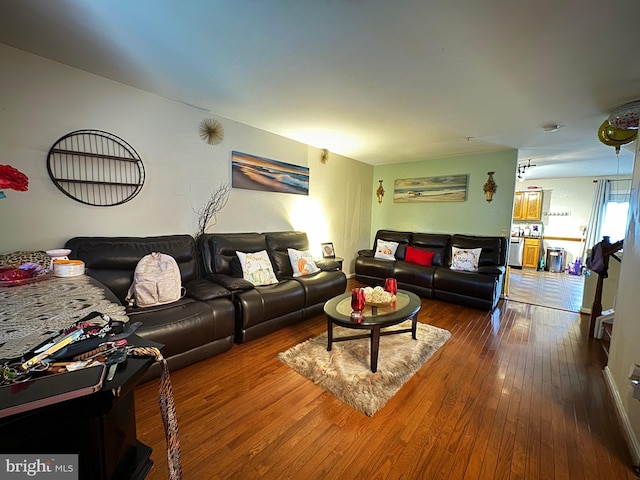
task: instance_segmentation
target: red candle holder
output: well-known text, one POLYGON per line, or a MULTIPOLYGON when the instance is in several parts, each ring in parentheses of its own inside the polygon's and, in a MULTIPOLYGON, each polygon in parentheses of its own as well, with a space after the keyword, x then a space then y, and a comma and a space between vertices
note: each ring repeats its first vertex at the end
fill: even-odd
POLYGON ((366 303, 364 289, 360 288, 356 288, 352 290, 351 305, 352 308, 351 319, 356 322, 361 323, 363 320, 363 316, 362 312, 364 309, 366 303))
POLYGON ((362 312, 364 309, 366 303, 364 290, 361 288, 356 288, 352 290, 351 305, 353 311, 358 312, 362 312))
POLYGON ((392 294, 392 295, 396 295, 397 293, 397 280, 394 278, 387 278, 385 281, 384 290, 392 294))

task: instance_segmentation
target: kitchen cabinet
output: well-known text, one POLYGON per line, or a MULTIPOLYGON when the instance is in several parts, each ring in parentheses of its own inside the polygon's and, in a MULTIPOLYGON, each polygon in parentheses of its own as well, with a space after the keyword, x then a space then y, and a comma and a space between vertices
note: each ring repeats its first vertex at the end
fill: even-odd
POLYGON ((538 220, 541 218, 542 202, 542 196, 543 192, 539 189, 534 191, 525 191, 515 192, 514 208, 513 215, 513 220, 538 220))
POLYGON ((540 252, 541 248, 542 240, 538 238, 525 238, 524 242, 523 255, 522 268, 538 268, 540 259, 540 252))

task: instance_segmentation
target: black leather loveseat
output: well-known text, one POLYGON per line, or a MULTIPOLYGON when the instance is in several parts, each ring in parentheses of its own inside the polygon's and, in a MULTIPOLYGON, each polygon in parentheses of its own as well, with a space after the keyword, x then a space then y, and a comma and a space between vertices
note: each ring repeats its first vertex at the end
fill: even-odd
POLYGON ((501 295, 504 275, 506 271, 507 247, 506 238, 501 237, 420 233, 385 230, 378 230, 372 250, 361 250, 355 262, 355 279, 370 285, 383 285, 386 278, 397 278, 398 288, 411 291, 425 298, 433 298, 462 305, 485 310, 492 310, 496 305, 501 295), (477 271, 451 270, 452 247, 462 249, 474 249, 481 248, 477 271), (375 250, 379 240, 398 244, 393 259, 383 259, 375 258, 375 250), (415 251, 432 253, 431 265, 418 264, 406 261, 406 255, 408 246, 415 251))
POLYGON ((346 277, 336 264, 324 264, 319 272, 294 278, 287 248, 306 251, 309 247, 306 233, 294 231, 264 233, 236 233, 206 234, 198 237, 198 246, 202 253, 206 278, 232 291, 236 317, 235 340, 240 343, 260 337, 285 326, 302 321, 322 313, 323 305, 329 299, 346 291, 346 277), (278 282, 272 285, 256 286, 244 280, 239 260, 236 252, 253 253, 266 250, 278 282))
MULTIPOLYGON (((176 370, 228 350, 233 346, 234 310, 230 291, 221 286, 203 279, 200 273, 200 262, 194 238, 188 234, 150 237, 76 237, 67 241, 65 247, 71 249, 70 258, 84 260, 86 274, 97 280, 111 291, 123 305, 138 261, 147 254, 154 252, 166 253, 174 257, 180 269, 182 282, 187 294, 178 301, 170 304, 144 308, 126 307, 131 322, 142 321, 142 326, 135 332, 140 336, 165 345, 163 353, 171 370, 176 370)), ((154 364, 145 378, 157 376, 159 372, 159 364, 154 364)))

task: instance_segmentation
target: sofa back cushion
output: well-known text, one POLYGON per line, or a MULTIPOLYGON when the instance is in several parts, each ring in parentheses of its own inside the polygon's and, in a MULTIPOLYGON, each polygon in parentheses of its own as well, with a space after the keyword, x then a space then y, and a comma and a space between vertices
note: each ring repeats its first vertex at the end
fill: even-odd
POLYGON ((458 248, 467 249, 482 248, 479 260, 478 267, 495 266, 506 266, 506 238, 502 237, 475 236, 467 235, 459 235, 457 234, 452 236, 452 245, 458 248))
POLYGON ((65 248, 71 249, 70 258, 82 260, 85 264, 85 273, 107 286, 123 304, 138 261, 147 254, 157 252, 168 254, 175 259, 180 269, 181 279, 183 284, 198 277, 198 263, 195 242, 191 235, 177 235, 146 237, 74 237, 66 242, 65 248))
POLYGON ((411 232, 405 232, 389 230, 378 230, 372 249, 375 251, 377 247, 377 241, 378 239, 389 242, 395 242, 399 244, 395 252, 395 258, 399 260, 404 260, 407 245, 411 242, 412 234, 411 232))
POLYGON ((265 233, 267 248, 275 274, 280 279, 287 277, 292 278, 294 273, 292 268, 288 250, 290 248, 297 250, 309 250, 308 238, 305 232, 293 231, 284 231, 282 232, 269 232, 265 233))
POLYGON ((411 245, 420 249, 426 250, 434 252, 434 256, 432 260, 432 266, 447 266, 450 256, 451 235, 445 234, 413 233, 411 245))
POLYGON ((265 234, 253 233, 238 233, 204 234, 198 238, 198 246, 201 249, 205 275, 214 274, 223 274, 231 276, 242 277, 242 272, 240 263, 235 251, 239 251, 245 253, 254 253, 267 249, 265 234))

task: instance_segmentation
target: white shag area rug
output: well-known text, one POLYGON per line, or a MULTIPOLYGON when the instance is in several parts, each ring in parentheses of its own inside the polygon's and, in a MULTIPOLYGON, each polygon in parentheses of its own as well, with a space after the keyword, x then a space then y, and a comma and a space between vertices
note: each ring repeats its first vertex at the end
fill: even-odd
MULTIPOLYGON (((417 340, 413 340, 410 333, 381 336, 378 360, 378 371, 374 374, 370 369, 370 342, 369 338, 333 343, 331 352, 327 352, 327 334, 325 333, 306 341, 278 354, 278 358, 299 373, 312 380, 346 404, 368 416, 372 416, 392 398, 399 390, 452 335, 446 330, 425 324, 417 323, 417 340)), ((334 326, 333 334, 336 338, 365 332, 334 326)), ((382 330, 405 329, 411 327, 411 320, 382 330)))

